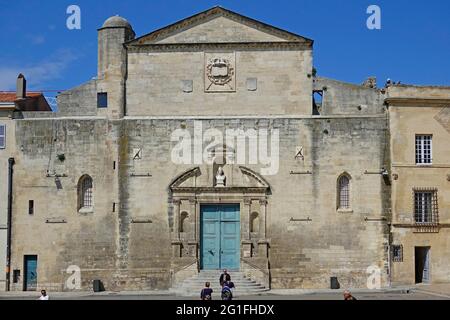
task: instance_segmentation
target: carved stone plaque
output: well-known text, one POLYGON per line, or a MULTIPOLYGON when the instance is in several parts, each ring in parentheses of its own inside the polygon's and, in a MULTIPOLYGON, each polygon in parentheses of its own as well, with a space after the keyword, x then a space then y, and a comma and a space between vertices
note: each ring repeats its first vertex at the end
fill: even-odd
POLYGON ((450 108, 446 107, 445 107, 433 118, 446 130, 450 133, 450 108))
POLYGON ((236 69, 235 64, 235 52, 231 53, 205 53, 205 92, 235 92, 235 81, 236 83, 235 74, 236 69))

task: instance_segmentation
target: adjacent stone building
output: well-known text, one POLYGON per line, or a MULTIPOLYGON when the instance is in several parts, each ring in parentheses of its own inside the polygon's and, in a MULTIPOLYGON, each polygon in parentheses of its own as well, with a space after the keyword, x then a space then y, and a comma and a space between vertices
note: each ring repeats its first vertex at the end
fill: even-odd
POLYGON ((393 176, 392 193, 392 268, 393 283, 430 283, 449 282, 450 278, 450 145, 450 87, 420 87, 403 85, 389 88, 386 101, 389 106, 389 117, 391 133, 390 141, 391 155, 391 171, 393 176))
MULTIPOLYGON (((342 287, 366 287, 369 275, 379 275, 380 286, 389 286, 394 274, 402 284, 412 282, 408 268, 391 271, 391 231, 396 232, 397 224, 391 225, 391 187, 395 193, 403 179, 392 181, 394 141, 389 132, 391 104, 384 102, 395 94, 389 89, 377 89, 373 79, 359 86, 316 76, 313 67, 313 41, 219 7, 214 8, 137 38, 130 24, 119 16, 109 18, 98 31, 98 78, 58 96, 58 112, 21 112, 15 118, 15 138, 12 216, 12 270, 23 275, 12 286, 13 290, 33 290, 36 286, 54 290, 89 289, 95 279, 101 280, 107 290, 167 289, 203 270, 229 269, 241 271, 269 288, 329 288, 331 277, 336 277, 342 287), (37 273, 37 283, 29 284, 29 272, 37 273), (81 282, 78 288, 76 278, 79 270, 81 282)), ((439 246, 448 251, 448 240, 440 233, 439 246)), ((438 187, 448 191, 448 182, 440 181, 438 187)), ((444 111, 440 121, 449 124, 444 111)), ((394 236, 394 243, 401 243, 403 238, 394 236)), ((438 281, 447 280, 443 270, 438 281)), ((414 96, 418 88, 406 94, 414 96)))
POLYGON ((52 111, 44 96, 41 92, 29 92, 26 88, 26 81, 24 76, 20 74, 17 79, 17 88, 16 92, 10 92, 0 91, 0 182, 0 189, 2 196, 0 203, 0 265, 4 266, 6 272, 0 273, 0 292, 11 287, 6 280, 7 278, 12 279, 13 275, 9 267, 11 242, 11 238, 8 232, 12 228, 8 228, 8 221, 11 221, 12 211, 12 194, 10 188, 10 181, 9 179, 12 175, 12 170, 14 163, 14 156, 16 152, 15 133, 15 119, 19 117, 22 111, 34 112, 41 111, 52 111))

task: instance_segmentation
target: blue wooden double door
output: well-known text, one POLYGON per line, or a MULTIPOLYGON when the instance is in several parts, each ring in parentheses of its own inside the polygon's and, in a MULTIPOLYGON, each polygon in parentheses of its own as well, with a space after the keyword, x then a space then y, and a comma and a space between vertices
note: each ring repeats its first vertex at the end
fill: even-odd
POLYGON ((205 270, 227 269, 232 270, 239 270, 240 260, 240 208, 239 204, 222 204, 218 205, 201 205, 201 268, 205 270))

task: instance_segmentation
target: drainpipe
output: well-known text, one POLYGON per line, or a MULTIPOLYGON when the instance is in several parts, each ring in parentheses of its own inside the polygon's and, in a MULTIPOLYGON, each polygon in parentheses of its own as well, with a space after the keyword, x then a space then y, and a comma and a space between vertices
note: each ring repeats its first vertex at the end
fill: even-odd
POLYGON ((7 240, 6 263, 6 291, 10 291, 10 282, 11 251, 11 237, 12 215, 12 196, 13 184, 12 186, 13 180, 13 167, 15 163, 14 158, 9 158, 8 163, 8 194, 7 217, 7 240))

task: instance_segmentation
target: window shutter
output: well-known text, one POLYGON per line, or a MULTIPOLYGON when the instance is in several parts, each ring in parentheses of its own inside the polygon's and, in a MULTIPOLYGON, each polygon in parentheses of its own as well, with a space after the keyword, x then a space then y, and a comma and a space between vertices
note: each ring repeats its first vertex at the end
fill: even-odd
POLYGON ((5 144, 6 138, 6 126, 4 125, 0 125, 0 149, 4 149, 6 146, 6 142, 5 144))

